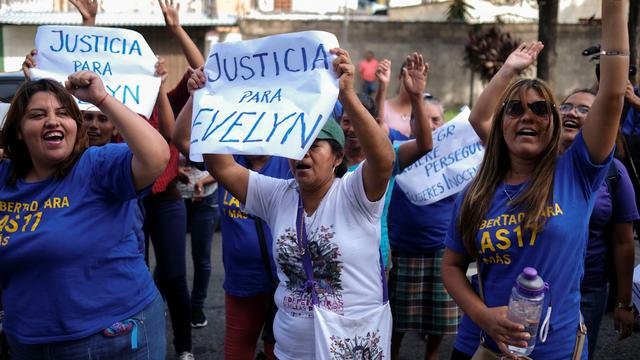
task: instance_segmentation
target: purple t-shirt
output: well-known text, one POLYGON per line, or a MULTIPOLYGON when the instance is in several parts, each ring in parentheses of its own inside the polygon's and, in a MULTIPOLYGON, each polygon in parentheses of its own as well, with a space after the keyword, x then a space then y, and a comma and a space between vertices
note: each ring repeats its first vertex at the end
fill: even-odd
POLYGON ((585 270, 584 277, 581 283, 581 288, 590 287, 600 287, 605 285, 607 281, 606 266, 607 239, 605 237, 609 224, 630 222, 640 219, 636 205, 634 190, 628 173, 624 165, 619 160, 613 159, 619 175, 615 194, 610 194, 606 181, 602 183, 596 194, 596 200, 593 212, 590 218, 589 229, 589 237, 587 251, 585 261, 585 270))

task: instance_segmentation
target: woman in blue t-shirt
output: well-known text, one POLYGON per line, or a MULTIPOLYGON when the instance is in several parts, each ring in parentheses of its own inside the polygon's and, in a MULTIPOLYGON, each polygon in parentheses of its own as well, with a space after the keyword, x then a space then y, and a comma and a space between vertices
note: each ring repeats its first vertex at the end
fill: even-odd
MULTIPOLYGON (((639 219, 634 190, 625 166, 615 158, 607 171, 607 178, 597 190, 594 208, 589 221, 589 238, 586 254, 584 275, 580 285, 581 297, 580 307, 588 332, 589 359, 593 359, 600 326, 607 302, 609 279, 614 278, 617 284, 617 303, 614 315, 614 325, 619 334, 619 339, 623 339, 631 335, 634 321, 633 306, 631 300, 634 259, 633 222, 639 219), (607 259, 616 260, 608 263, 607 259), (609 273, 612 269, 614 274, 609 273)), ((569 149, 579 131, 583 126, 596 96, 596 91, 589 89, 580 89, 571 93, 559 107, 563 127, 561 145, 562 151, 569 149)))
MULTIPOLYGON (((628 66, 628 42, 626 26, 626 2, 602 1, 602 47, 600 88, 582 131, 576 138, 572 147, 558 157, 562 125, 553 97, 548 87, 539 80, 522 79, 512 83, 514 77, 534 62, 543 45, 538 42, 524 43, 514 51, 480 96, 470 116, 470 122, 486 146, 486 155, 474 181, 457 199, 452 223, 445 241, 446 247, 442 272, 445 285, 464 313, 454 347, 452 359, 470 359, 484 338, 484 348, 515 358, 506 346, 526 347, 531 334, 520 324, 507 319, 507 306, 511 290, 517 276, 527 266, 534 267, 550 287, 544 305, 553 305, 553 313, 545 307, 541 319, 531 319, 532 333, 537 330, 539 320, 544 319, 531 357, 535 359, 572 359, 580 326, 579 287, 582 274, 589 216, 595 200, 594 194, 604 178, 611 159, 622 106, 628 66), (477 283, 470 284, 466 277, 467 267, 474 258, 477 262, 483 286, 484 299, 480 299, 477 283)), ((582 359, 586 359, 588 351, 578 348, 582 359)))
POLYGON ((87 70, 70 75, 64 87, 54 80, 27 81, 18 91, 7 114, 0 141, 6 149, 9 160, 0 161, 0 264, 0 277, 5 315, 3 326, 14 359, 39 359, 46 355, 55 359, 113 357, 131 359, 164 357, 165 351, 163 303, 144 262, 135 231, 135 199, 162 171, 168 160, 168 147, 163 138, 137 115, 107 93, 98 75, 87 70), (129 145, 109 145, 87 148, 88 138, 82 127, 81 114, 71 94, 83 101, 92 103, 114 123, 129 145))

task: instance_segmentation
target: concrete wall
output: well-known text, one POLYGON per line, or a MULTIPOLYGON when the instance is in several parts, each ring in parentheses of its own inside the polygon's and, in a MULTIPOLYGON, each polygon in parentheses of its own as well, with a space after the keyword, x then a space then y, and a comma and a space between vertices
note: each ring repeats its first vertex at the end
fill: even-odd
MULTIPOLYGON (((466 24, 408 22, 369 22, 349 21, 346 42, 341 40, 345 23, 338 21, 297 21, 255 20, 240 20, 240 29, 245 39, 281 33, 309 30, 323 30, 336 34, 342 46, 349 50, 355 63, 363 58, 367 50, 373 51, 379 59, 388 58, 392 61, 394 74, 397 74, 400 65, 408 53, 418 51, 425 55, 430 65, 430 72, 427 90, 443 100, 447 108, 469 103, 470 98, 475 99, 483 86, 476 78, 471 95, 471 72, 464 65, 464 49, 469 32, 474 26, 466 24)), ((593 65, 580 55, 583 49, 599 41, 599 25, 572 25, 566 24, 560 26, 557 48, 558 56, 556 75, 555 93, 559 98, 575 88, 591 86, 595 78, 593 65)), ((502 26, 503 31, 508 31, 521 40, 532 40, 537 38, 537 24, 511 24, 502 26)), ((394 92, 397 87, 397 80, 391 85, 394 92)), ((531 70, 530 76, 535 75, 535 69, 531 70)))

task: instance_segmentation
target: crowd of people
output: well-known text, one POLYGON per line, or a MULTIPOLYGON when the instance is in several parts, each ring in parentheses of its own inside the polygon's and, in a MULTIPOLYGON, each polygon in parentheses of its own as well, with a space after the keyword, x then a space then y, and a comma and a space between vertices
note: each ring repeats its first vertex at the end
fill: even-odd
MULTIPOLYGON (((599 328, 610 296, 614 297, 614 321, 621 340, 631 335, 634 319, 631 290, 634 261, 634 223, 639 220, 633 181, 637 176, 630 147, 640 100, 628 81, 629 49, 626 22, 627 0, 603 0, 599 78, 595 87, 574 90, 559 103, 545 81, 519 77, 545 48, 539 41, 525 42, 513 51, 479 96, 468 119, 486 150, 477 175, 463 191, 422 207, 412 203, 394 178, 434 148, 432 133, 445 124, 443 104, 426 91, 430 67, 421 53, 410 53, 398 70, 399 91, 387 100, 393 65, 388 59, 377 60, 371 51, 356 67, 347 49, 330 49, 339 88, 338 100, 326 124, 301 160, 262 155, 204 154, 204 163, 189 161, 193 93, 206 85, 203 55, 179 23, 179 5, 170 0, 158 0, 168 28, 180 45, 190 66, 175 87, 168 86, 165 62, 159 58, 155 71, 161 83, 153 113, 149 118, 136 114, 105 91, 101 77, 90 71, 73 72, 64 84, 49 79, 27 80, 14 96, 0 134, 0 281, 5 314, 2 324, 11 359, 162 359, 166 358, 165 302, 171 322, 175 357, 193 360, 191 329, 208 326, 204 310, 210 277, 213 234, 220 225, 224 271, 224 359, 254 359, 260 337, 266 359, 398 359, 404 334, 414 332, 425 338, 424 359, 437 359, 443 336, 456 335, 451 359, 519 358, 510 349, 525 346, 534 334, 507 316, 511 288, 524 267, 534 267, 549 287, 531 359, 593 359, 599 328), (190 233, 194 277, 190 292, 187 278, 186 233, 190 233), (467 278, 467 269, 475 261, 478 275, 467 278), (93 106, 80 112, 74 97, 93 106), (362 92, 355 91, 358 71, 362 81, 362 92), (150 270, 150 247, 156 266, 150 270), (618 142, 626 152, 614 151, 618 142)), ((97 0, 72 0, 87 26, 95 25, 97 0)), ((23 62, 25 75, 38 66, 34 49, 23 62)))

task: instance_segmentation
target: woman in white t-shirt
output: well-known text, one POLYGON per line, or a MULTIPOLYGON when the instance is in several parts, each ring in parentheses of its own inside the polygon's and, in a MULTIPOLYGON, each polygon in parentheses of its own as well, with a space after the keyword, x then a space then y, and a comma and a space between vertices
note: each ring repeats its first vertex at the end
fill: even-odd
MULTIPOLYGON (((314 280, 313 287, 318 299, 318 308, 351 318, 363 317, 381 307, 383 296, 379 251, 380 231, 380 218, 384 203, 384 196, 394 161, 394 152, 387 137, 359 100, 353 87, 355 68, 345 49, 331 49, 337 57, 332 64, 339 79, 340 92, 339 99, 352 120, 352 125, 365 153, 365 160, 359 168, 352 173, 344 174, 343 157, 344 134, 334 119, 329 119, 302 160, 289 160, 294 179, 284 180, 267 177, 251 171, 237 164, 231 155, 203 155, 208 169, 224 188, 245 205, 245 210, 263 218, 272 230, 274 256, 280 282, 274 298, 279 310, 273 325, 276 340, 275 355, 280 359, 313 359, 315 355, 314 314, 309 286, 302 262, 302 254, 307 251, 311 257, 314 280), (296 216, 300 197, 304 211, 304 223, 308 239, 307 246, 302 246, 296 235, 296 216)), ((352 339, 337 339, 332 351, 343 354, 364 351, 379 353, 388 347, 388 339, 377 337, 372 333, 352 339)), ((174 141, 188 146, 192 103, 191 98, 178 118, 174 134, 174 141)), ((189 81, 190 91, 203 87, 206 79, 199 69, 189 81)), ((390 322, 390 311, 384 320, 390 322)))

